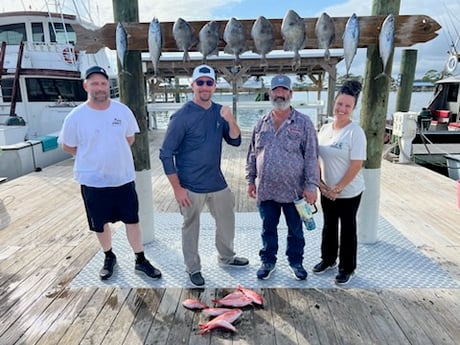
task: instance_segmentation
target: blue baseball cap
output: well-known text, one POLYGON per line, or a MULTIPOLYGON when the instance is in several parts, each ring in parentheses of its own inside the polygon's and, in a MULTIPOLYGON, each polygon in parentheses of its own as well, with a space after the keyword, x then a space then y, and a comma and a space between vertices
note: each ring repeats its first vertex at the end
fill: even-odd
POLYGON ((94 66, 87 69, 85 75, 85 79, 87 79, 93 74, 97 73, 102 75, 107 79, 109 79, 108 75, 105 69, 99 66, 94 66))
POLYGON ((271 79, 271 90, 272 90, 278 87, 282 87, 289 90, 293 90, 291 88, 291 80, 288 76, 284 75, 277 75, 271 79))

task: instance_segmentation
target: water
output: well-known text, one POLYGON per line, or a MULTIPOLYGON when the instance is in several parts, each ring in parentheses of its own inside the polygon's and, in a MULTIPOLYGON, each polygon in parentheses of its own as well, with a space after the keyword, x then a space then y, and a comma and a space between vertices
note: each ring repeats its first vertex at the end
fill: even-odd
MULTIPOLYGON (((251 102, 251 106, 247 105, 245 109, 245 101, 241 96, 238 106, 237 122, 242 130, 251 130, 254 126, 258 118, 267 113, 271 108, 270 103, 264 102, 258 107, 254 106, 254 102, 251 102)), ((433 92, 430 91, 426 92, 412 92, 410 111, 418 112, 427 105, 431 98, 433 92)), ((309 103, 316 101, 316 93, 295 92, 293 96, 293 101, 296 105, 300 102, 309 103)), ((174 111, 155 111, 157 124, 157 128, 162 129, 166 128, 170 117, 174 111)), ((395 111, 397 92, 390 92, 389 97, 387 119, 391 119, 395 111)), ((300 106, 295 106, 298 110, 310 116, 313 122, 317 124, 316 111, 314 108, 303 108, 300 106)), ((215 95, 214 101, 231 105, 231 95, 215 95)), ((361 106, 361 97, 353 114, 353 121, 359 121, 361 106)), ((321 93, 321 99, 324 103, 323 109, 319 113, 326 113, 327 105, 327 90, 321 93)), ((251 100, 256 97, 251 96, 251 100)))

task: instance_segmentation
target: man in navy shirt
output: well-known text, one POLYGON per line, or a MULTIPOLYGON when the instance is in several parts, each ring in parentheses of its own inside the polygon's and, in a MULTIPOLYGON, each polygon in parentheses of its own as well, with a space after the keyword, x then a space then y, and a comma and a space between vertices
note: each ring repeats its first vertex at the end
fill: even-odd
POLYGON ((160 152, 160 158, 162 162, 164 171, 170 182, 183 216, 182 235, 182 247, 185 265, 191 281, 196 286, 203 286, 205 282, 201 274, 201 264, 198 248, 200 221, 200 214, 205 204, 215 220, 216 228, 216 244, 219 264, 234 267, 245 267, 249 263, 247 259, 235 256, 234 248, 235 218, 234 210, 235 202, 234 194, 229 188, 221 170, 222 139, 231 146, 239 146, 241 142, 241 135, 239 127, 229 107, 215 103, 211 100, 216 88, 216 81, 214 69, 206 65, 200 65, 194 69, 192 77, 193 100, 188 102, 171 117, 160 152))

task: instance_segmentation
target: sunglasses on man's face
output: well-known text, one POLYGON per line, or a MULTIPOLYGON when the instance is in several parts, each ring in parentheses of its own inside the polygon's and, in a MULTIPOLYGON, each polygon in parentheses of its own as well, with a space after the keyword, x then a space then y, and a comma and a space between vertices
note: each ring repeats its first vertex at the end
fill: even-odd
POLYGON ((201 87, 202 86, 205 84, 210 87, 214 85, 214 80, 196 80, 196 85, 201 87))

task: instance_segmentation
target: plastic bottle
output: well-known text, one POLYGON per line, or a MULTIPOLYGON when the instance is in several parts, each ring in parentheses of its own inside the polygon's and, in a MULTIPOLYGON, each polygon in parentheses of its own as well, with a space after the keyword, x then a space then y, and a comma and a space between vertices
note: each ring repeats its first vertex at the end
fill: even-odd
POLYGON ((307 230, 310 231, 316 229, 316 225, 313 217, 313 213, 317 212, 316 206, 312 205, 315 207, 315 211, 312 211, 312 207, 308 204, 304 198, 299 198, 295 200, 294 199, 294 203, 299 215, 303 222, 307 230))

